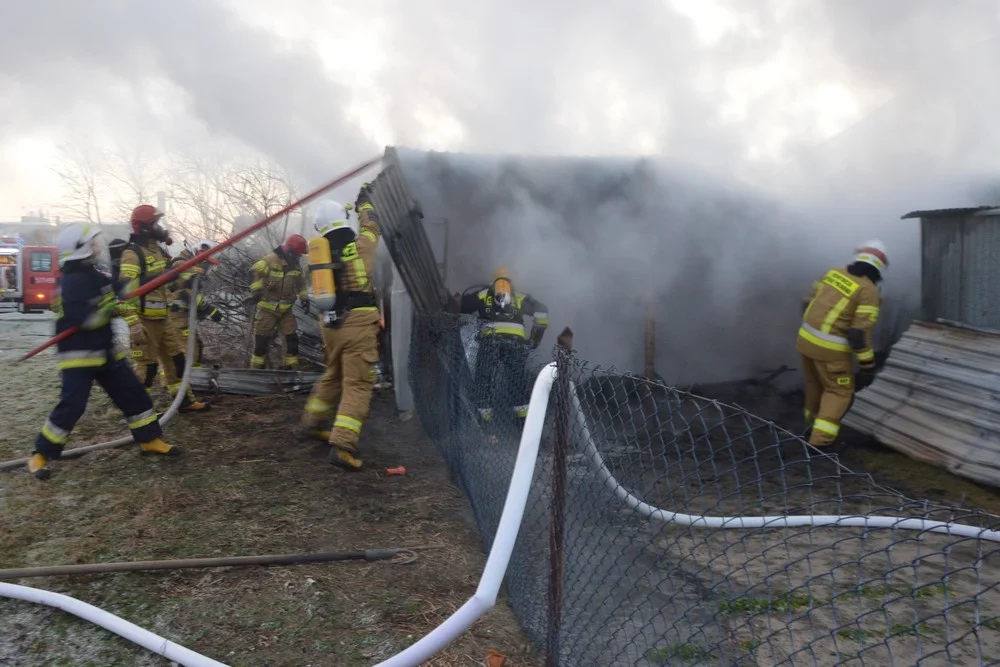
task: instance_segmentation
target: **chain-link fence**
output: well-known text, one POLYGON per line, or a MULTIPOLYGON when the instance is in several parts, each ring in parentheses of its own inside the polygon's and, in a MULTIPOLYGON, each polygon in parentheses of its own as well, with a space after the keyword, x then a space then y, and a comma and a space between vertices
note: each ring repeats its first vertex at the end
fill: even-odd
MULTIPOLYGON (((1000 534, 985 531, 1000 522, 990 514, 908 500, 807 447, 797 436, 740 409, 638 378, 589 367, 556 348, 564 372, 554 384, 528 504, 506 580, 506 596, 524 628, 555 665, 971 665, 1000 663, 1000 572, 996 572, 1000 534)), ((475 320, 444 314, 415 317, 411 351, 411 376, 420 418, 470 499, 487 550, 491 547, 510 481, 520 436, 519 410, 548 355, 503 347, 478 335, 475 320)))

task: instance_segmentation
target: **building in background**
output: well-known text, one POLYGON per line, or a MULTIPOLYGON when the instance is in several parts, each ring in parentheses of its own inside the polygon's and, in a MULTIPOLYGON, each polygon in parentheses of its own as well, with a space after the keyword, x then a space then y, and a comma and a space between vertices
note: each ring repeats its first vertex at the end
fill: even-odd
MULTIPOLYGON (((57 216, 50 219, 38 216, 25 216, 19 221, 0 221, 0 236, 18 236, 25 245, 54 245, 56 237, 61 228, 73 222, 81 222, 70 220, 62 220, 57 216)), ((110 223, 93 223, 99 224, 108 240, 116 237, 127 238, 130 231, 129 223, 114 222, 110 223)))
POLYGON ((1000 487, 1000 357, 1000 207, 984 207, 913 211, 902 219, 918 219, 921 227, 921 313, 893 346, 885 366, 872 385, 859 393, 843 424, 869 435, 891 448, 979 482, 1000 487))

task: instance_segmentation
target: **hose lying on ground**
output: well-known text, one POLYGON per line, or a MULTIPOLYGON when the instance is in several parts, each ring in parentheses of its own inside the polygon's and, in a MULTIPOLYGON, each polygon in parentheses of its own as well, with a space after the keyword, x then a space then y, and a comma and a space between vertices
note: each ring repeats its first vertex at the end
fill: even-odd
POLYGON ((224 664, 190 650, 99 608, 69 596, 49 591, 13 584, 0 582, 0 596, 50 606, 87 620, 168 659, 187 667, 228 667, 224 664))
POLYGON ((825 515, 721 516, 694 515, 662 509, 642 501, 619 482, 607 467, 594 441, 579 399, 576 385, 570 380, 570 393, 573 409, 583 437, 586 455, 594 465, 599 475, 606 485, 622 502, 645 518, 682 525, 705 528, 726 529, 772 529, 802 526, 838 526, 935 532, 954 536, 1000 542, 1000 531, 980 528, 971 525, 926 519, 891 516, 825 515))
POLYGON ((401 556, 407 556, 398 564, 409 564, 417 559, 417 551, 441 548, 438 544, 403 548, 382 548, 343 552, 327 552, 229 557, 216 557, 146 561, 97 563, 0 569, 0 580, 48 576, 177 569, 223 567, 280 565, 292 565, 321 562, 362 561, 370 562, 388 560, 401 556))
MULTIPOLYGON (((161 426, 166 426, 176 414, 190 384, 196 340, 197 316, 197 309, 192 306, 189 310, 189 318, 188 323, 189 333, 185 367, 178 392, 167 411, 159 419, 161 426)), ((129 435, 112 441, 77 447, 63 451, 60 459, 72 459, 91 452, 123 446, 134 442, 133 436, 129 435)), ((21 458, 0 463, 0 470, 13 469, 27 465, 29 458, 21 458)), ((191 288, 191 304, 197 303, 200 276, 196 275, 191 288)))

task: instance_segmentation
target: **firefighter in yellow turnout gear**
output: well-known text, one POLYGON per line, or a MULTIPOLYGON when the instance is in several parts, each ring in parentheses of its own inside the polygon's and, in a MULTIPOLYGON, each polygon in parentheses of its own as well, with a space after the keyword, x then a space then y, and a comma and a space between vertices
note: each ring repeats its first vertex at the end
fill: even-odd
MULTIPOLYGON (((221 322, 222 314, 216 307, 206 303, 202 294, 205 284, 202 279, 194 305, 192 302, 192 290, 194 278, 198 276, 207 276, 219 263, 218 259, 210 258, 180 273, 177 279, 170 284, 169 318, 168 322, 175 335, 179 337, 186 351, 190 334, 189 325, 189 315, 192 304, 196 309, 197 320, 208 318, 215 322, 221 322)), ((195 244, 185 241, 183 251, 171 261, 170 268, 178 266, 189 260, 199 253, 214 247, 217 243, 204 239, 195 244)), ((203 345, 200 335, 196 334, 193 367, 200 368, 203 345)))
POLYGON ((800 353, 805 375, 805 423, 811 428, 809 443, 818 447, 833 445, 839 434, 841 420, 851 405, 855 390, 867 387, 874 379, 875 357, 872 345, 872 331, 878 319, 881 297, 877 286, 888 263, 884 246, 880 241, 872 240, 859 247, 852 263, 845 268, 831 268, 813 286, 798 334, 796 349, 800 353), (856 381, 851 357, 856 357, 860 371, 856 381))
MULTIPOLYGON (((169 301, 170 294, 168 285, 163 285, 141 297, 126 303, 124 314, 130 329, 133 363, 148 392, 152 389, 159 367, 162 363, 166 386, 171 396, 177 396, 186 362, 183 341, 176 331, 168 325, 169 301)), ((119 271, 121 281, 126 283, 125 292, 130 292, 160 276, 167 270, 169 259, 158 244, 169 237, 160 223, 163 214, 150 205, 144 203, 133 210, 131 218, 132 234, 121 256, 119 271)), ((180 408, 180 412, 199 412, 207 410, 210 406, 197 400, 194 392, 189 389, 183 398, 180 408)))
POLYGON ((296 369, 299 363, 297 325, 293 310, 297 297, 308 311, 308 300, 304 277, 300 265, 300 258, 307 253, 306 239, 294 233, 280 246, 253 265, 250 289, 257 304, 254 320, 254 348, 250 368, 260 369, 265 366, 268 349, 276 329, 285 339, 286 351, 284 366, 289 369, 296 369))
POLYGON ((347 220, 347 207, 334 202, 323 202, 317 214, 316 227, 323 239, 313 239, 310 243, 320 249, 324 240, 330 245, 329 264, 316 264, 310 259, 317 308, 321 311, 320 320, 325 348, 325 374, 315 385, 307 403, 301 423, 318 437, 326 436, 332 447, 329 457, 331 463, 349 470, 358 470, 363 466, 357 447, 363 424, 369 412, 376 370, 379 314, 370 277, 374 265, 380 233, 377 214, 370 199, 371 185, 364 184, 354 206, 359 220, 359 233, 355 234, 347 220), (332 270, 336 292, 335 300, 318 296, 316 287, 324 270, 332 270), (332 427, 327 435, 323 430, 332 420, 332 427))

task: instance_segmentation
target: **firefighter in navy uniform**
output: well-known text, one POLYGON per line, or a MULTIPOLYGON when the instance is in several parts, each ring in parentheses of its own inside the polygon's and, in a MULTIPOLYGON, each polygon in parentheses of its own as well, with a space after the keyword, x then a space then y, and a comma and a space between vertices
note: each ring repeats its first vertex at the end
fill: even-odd
POLYGON ((127 364, 122 353, 116 352, 110 321, 121 306, 111 277, 97 269, 96 265, 103 250, 99 228, 87 224, 73 223, 62 229, 57 238, 58 262, 63 275, 53 309, 57 313, 56 334, 78 325, 82 330, 57 344, 57 362, 62 382, 59 402, 41 429, 27 467, 36 478, 47 479, 51 476, 48 461, 59 459, 73 429, 85 411, 93 382, 100 384, 124 415, 133 437, 140 445, 140 454, 178 455, 182 450, 163 441, 161 428, 151 400, 139 379, 127 364))
POLYGON ((321 280, 323 271, 332 271, 336 291, 331 311, 317 299, 325 350, 325 373, 315 385, 306 405, 301 423, 317 437, 327 437, 332 448, 329 457, 330 463, 351 471, 361 470, 363 462, 358 456, 358 444, 363 424, 368 415, 375 381, 380 317, 371 279, 380 232, 378 217, 370 198, 371 186, 366 183, 361 188, 353 208, 357 212, 359 231, 356 235, 348 221, 348 207, 329 201, 323 202, 317 213, 316 228, 322 238, 310 240, 310 268, 312 272, 315 298, 317 282, 321 280), (313 253, 321 248, 328 251, 329 263, 319 265, 313 261, 313 253), (332 422, 328 435, 323 429, 332 422))
MULTIPOLYGON (((189 268, 178 275, 177 279, 169 284, 170 296, 168 324, 181 340, 186 351, 190 334, 189 325, 189 315, 192 302, 192 288, 195 277, 208 275, 214 266, 219 264, 218 260, 210 257, 204 261, 189 268)), ((197 245, 184 240, 184 249, 171 261, 170 268, 178 266, 191 259, 196 255, 212 248, 217 243, 203 238, 197 245)), ((217 323, 222 320, 222 313, 214 306, 207 303, 203 297, 204 281, 202 281, 195 302, 196 316, 199 321, 207 318, 217 323)), ((196 333, 193 367, 200 368, 203 345, 201 336, 196 333)))
POLYGON ((872 346, 872 331, 878 319, 881 301, 878 285, 889 262, 883 244, 876 239, 865 243, 857 249, 853 262, 845 268, 831 268, 813 285, 798 333, 796 348, 800 354, 805 375, 805 400, 804 415, 806 426, 810 428, 809 443, 817 447, 831 446, 839 435, 841 419, 850 407, 856 390, 865 388, 873 381, 875 374, 875 356, 872 346), (860 371, 856 379, 852 363, 856 357, 860 371))
POLYGON ((270 343, 276 330, 285 338, 285 354, 284 365, 285 369, 294 370, 299 366, 297 322, 293 310, 297 298, 308 312, 309 306, 306 287, 299 260, 308 252, 305 238, 297 234, 291 234, 285 242, 253 265, 250 289, 256 304, 254 320, 254 348, 251 360, 251 369, 264 369, 270 343))
POLYGON ((480 418, 485 422, 493 419, 495 402, 491 396, 498 383, 492 374, 499 370, 505 373, 514 394, 514 415, 521 419, 527 416, 530 387, 525 375, 529 349, 537 349, 548 325, 548 314, 546 306, 529 295, 515 290, 508 269, 501 269, 496 272, 492 285, 475 293, 463 295, 460 304, 461 313, 476 313, 483 323, 475 367, 474 381, 480 418), (530 334, 526 334, 524 319, 525 314, 533 318, 530 334))

